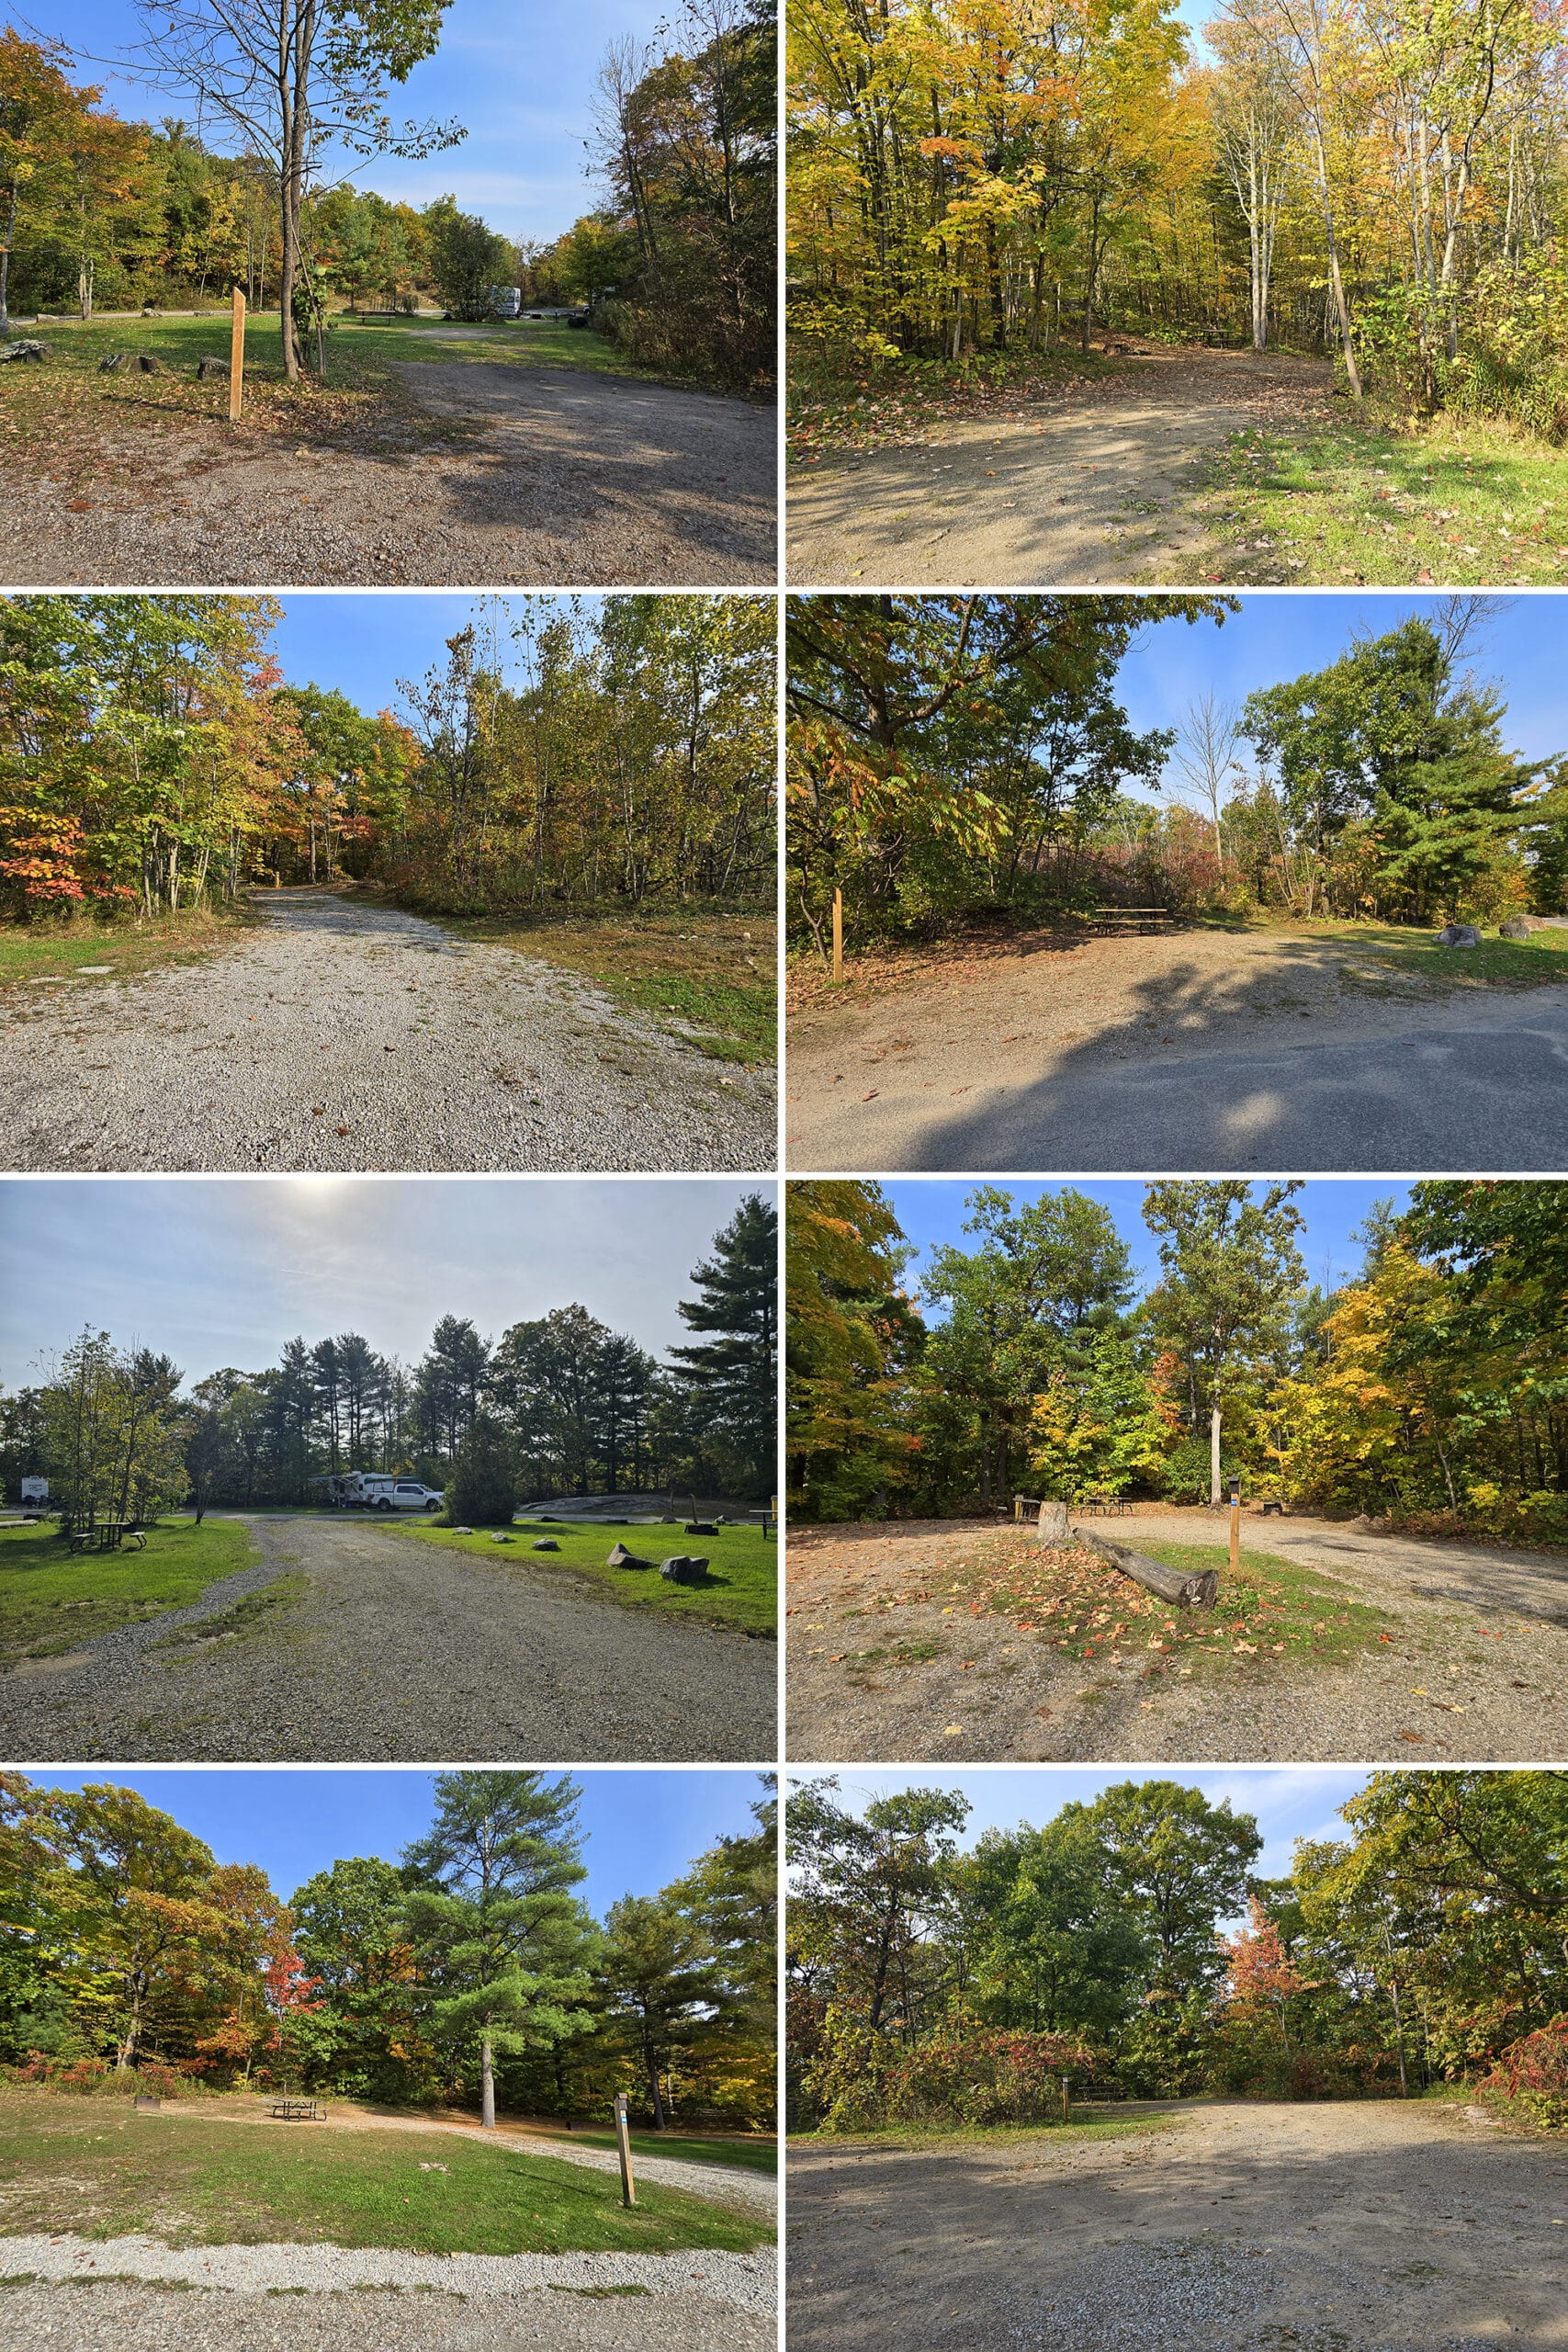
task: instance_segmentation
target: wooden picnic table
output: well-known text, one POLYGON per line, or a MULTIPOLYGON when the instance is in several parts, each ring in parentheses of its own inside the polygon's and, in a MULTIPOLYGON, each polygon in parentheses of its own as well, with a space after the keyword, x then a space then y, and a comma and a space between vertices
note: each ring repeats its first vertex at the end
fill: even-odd
POLYGON ((85 1528, 73 1531, 68 1538, 70 1550, 73 1555, 94 1550, 101 1552, 117 1551, 128 1541, 140 1549, 145 1549, 145 1533, 139 1521, 101 1520, 85 1528))
POLYGON ((298 2098, 286 2095, 271 2103, 270 2111, 272 2119, 288 2120, 325 2120, 326 2107, 313 2098, 298 2098))
POLYGON ((1132 1515, 1132 1504, 1122 1498, 1102 1495, 1093 1495, 1080 1498, 1075 1508, 1086 1515, 1124 1516, 1132 1515))
POLYGON ((1163 907, 1135 907, 1106 906, 1095 909, 1085 920, 1098 926, 1105 926, 1114 923, 1134 923, 1141 933, 1157 932, 1173 920, 1172 909, 1163 907))

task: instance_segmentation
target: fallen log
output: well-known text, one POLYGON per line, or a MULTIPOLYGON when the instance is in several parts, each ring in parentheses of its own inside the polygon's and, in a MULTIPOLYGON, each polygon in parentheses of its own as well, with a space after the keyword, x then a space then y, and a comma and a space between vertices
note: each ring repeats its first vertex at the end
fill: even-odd
POLYGON ((1119 1570, 1177 1608, 1212 1608, 1216 1605, 1218 1587, 1217 1570, 1190 1574, 1167 1566, 1147 1555, 1104 1537, 1080 1523, 1071 1527, 1072 1540, 1105 1556, 1119 1570))

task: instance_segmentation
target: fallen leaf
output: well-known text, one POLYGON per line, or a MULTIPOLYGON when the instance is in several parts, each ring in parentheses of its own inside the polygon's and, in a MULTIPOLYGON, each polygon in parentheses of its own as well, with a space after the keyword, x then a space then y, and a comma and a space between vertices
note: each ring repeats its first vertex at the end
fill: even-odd
POLYGON ((1424 1735, 1408 1729, 1401 1728, 1398 1735, 1404 1740, 1416 1744, 1422 1744, 1424 1740, 1424 1735))
POLYGON ((348 1125, 344 1125, 336 1127, 335 1132, 339 1136, 347 1136, 351 1130, 348 1125))

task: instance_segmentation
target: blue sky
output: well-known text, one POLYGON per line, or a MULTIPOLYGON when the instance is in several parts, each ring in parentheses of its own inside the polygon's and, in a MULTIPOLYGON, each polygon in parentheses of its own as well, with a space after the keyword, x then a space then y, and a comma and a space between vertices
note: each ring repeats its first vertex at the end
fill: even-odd
POLYGON ((273 1178, 15 1180, 0 1183, 0 1384, 14 1389, 37 1377, 37 1358, 65 1344, 85 1323, 171 1354, 193 1380, 217 1368, 265 1369, 286 1340, 357 1329, 383 1354, 421 1355, 436 1318, 446 1311, 471 1317, 485 1335, 575 1301, 655 1352, 688 1336, 675 1310, 693 1268, 749 1192, 773 1197, 774 1186, 722 1180, 273 1178))
MULTIPOLYGON (((341 1859, 375 1855, 395 1864, 406 1845, 427 1830, 434 1810, 432 1773, 379 1768, 338 1770, 240 1769, 229 1771, 102 1767, 87 1771, 35 1770, 28 1776, 39 1786, 70 1789, 106 1782, 130 1787, 209 1846, 220 1862, 260 1864, 276 1894, 288 1898, 310 1875, 341 1859)), ((671 1882, 721 1837, 751 1833, 756 1826, 748 1808, 767 1793, 750 1770, 573 1770, 583 1793, 578 1813, 589 1875, 580 1892, 597 1917, 625 1894, 652 1894, 671 1882)))
MULTIPOLYGON (((1399 1209, 1406 1204, 1409 1187, 1390 1182, 1325 1179, 1308 1182, 1294 1200, 1307 1225, 1302 1246, 1310 1278, 1328 1287, 1358 1270, 1363 1251, 1349 1237, 1376 1200, 1392 1198, 1399 1209)), ((977 1246, 977 1237, 964 1235, 965 1199, 974 1188, 973 1181, 901 1179, 882 1183, 908 1239, 918 1246, 919 1255, 909 1261, 908 1279, 912 1286, 919 1279, 932 1249, 946 1241, 969 1250, 977 1246)), ((1142 1221, 1145 1183, 1130 1179, 1111 1182, 1077 1181, 1070 1186, 1108 1206, 1142 1281, 1158 1279, 1157 1244, 1142 1221)), ((1002 1185, 1020 1204, 1067 1187, 1011 1179, 1002 1185)))
MULTIPOLYGON (((288 596, 273 639, 274 649, 288 682, 338 689, 368 713, 400 707, 399 680, 418 684, 428 670, 445 662, 445 641, 469 623, 494 617, 504 659, 510 616, 519 610, 504 598, 479 599, 466 594, 345 594, 324 592, 288 596)), ((595 611, 604 600, 587 595, 580 600, 586 611, 595 611)))
MULTIPOLYGON (((604 51, 612 40, 628 35, 647 43, 664 12, 650 0, 577 0, 565 8, 528 0, 452 0, 438 51, 390 93, 395 120, 456 118, 468 131, 462 143, 421 162, 376 157, 359 168, 354 184, 420 207, 450 191, 460 205, 511 238, 550 241, 602 200, 584 152, 593 85, 604 51)), ((141 36, 136 12, 128 0, 18 0, 17 29, 62 40, 78 56, 76 79, 102 84, 108 100, 125 119, 156 122, 172 114, 197 122, 196 101, 150 87, 136 76, 135 55, 141 36)))
POLYGON ((838 1773, 840 1803, 858 1814, 870 1800, 912 1788, 960 1789, 973 1805, 961 1843, 967 1848, 987 1828, 1012 1829, 1024 1823, 1038 1828, 1070 1802, 1091 1803, 1104 1789, 1123 1781, 1162 1780, 1201 1789, 1213 1804, 1228 1798, 1235 1812, 1251 1814, 1267 1841, 1256 1869, 1260 1877, 1286 1876, 1297 1839, 1345 1837, 1347 1826, 1337 1819, 1337 1808, 1367 1782, 1365 1768, 1314 1766, 1196 1770, 1178 1767, 1100 1769, 1065 1767, 899 1770, 846 1765, 838 1773))
MULTIPOLYGON (((1215 621, 1165 621, 1146 629, 1116 674, 1118 697, 1138 728, 1177 727, 1193 696, 1206 689, 1239 705, 1254 690, 1321 668, 1347 650, 1354 633, 1383 634, 1414 614, 1433 611, 1441 599, 1418 594, 1296 593, 1243 597, 1240 611, 1215 621)), ((1568 693, 1564 686, 1562 599, 1547 596, 1488 597, 1489 622, 1473 639, 1463 667, 1481 678, 1499 682, 1508 707, 1504 741, 1527 757, 1543 757, 1568 750, 1568 693)))

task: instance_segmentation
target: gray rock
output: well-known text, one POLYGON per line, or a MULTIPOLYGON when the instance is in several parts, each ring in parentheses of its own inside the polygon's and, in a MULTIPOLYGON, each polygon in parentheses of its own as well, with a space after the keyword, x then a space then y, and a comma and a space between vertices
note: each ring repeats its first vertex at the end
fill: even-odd
POLYGON ((513 1537, 509 1533, 498 1531, 491 1532, 490 1540, 494 1544, 510 1544, 514 1541, 513 1537))
POLYGON ((147 375, 152 375, 164 372, 164 363, 152 355, 143 353, 136 355, 135 365, 138 372, 147 375))
POLYGON ((704 1580, 708 1567, 708 1557, 677 1554, 667 1558, 661 1564, 660 1573, 663 1579, 685 1585, 699 1583, 704 1580))
POLYGON ((1482 934, 1475 925, 1451 922, 1437 934, 1437 944, 1450 948, 1472 948, 1482 945, 1482 934))
POLYGON ((536 1552, 543 1552, 558 1553, 560 1546, 556 1539, 547 1537, 536 1540, 530 1547, 536 1552))
POLYGON ((231 372, 230 362, 216 356, 205 356, 197 363, 197 375, 198 380, 208 380, 217 379, 228 379, 231 372))
POLYGON ((651 1561, 636 1555, 623 1544, 617 1542, 609 1555, 606 1563, 608 1567, 636 1570, 647 1570, 654 1565, 651 1561))
POLYGON ((130 358, 130 355, 124 351, 114 351, 105 355, 98 363, 98 372, 108 373, 117 372, 125 368, 130 358))
POLYGON ((684 1532, 688 1533, 712 1534, 720 1532, 720 1522, 704 1522, 697 1520, 684 1523, 684 1532))
POLYGON ((457 1525, 452 1532, 461 1534, 471 1534, 475 1532, 471 1526, 466 1525, 457 1525))
POLYGON ((49 346, 41 342, 31 339, 21 339, 0 345, 0 363, 17 362, 40 362, 48 356, 49 346))
POLYGON ((1508 919, 1499 925, 1499 937, 1512 941, 1528 941, 1531 935, 1533 927, 1526 918, 1516 916, 1508 919))

